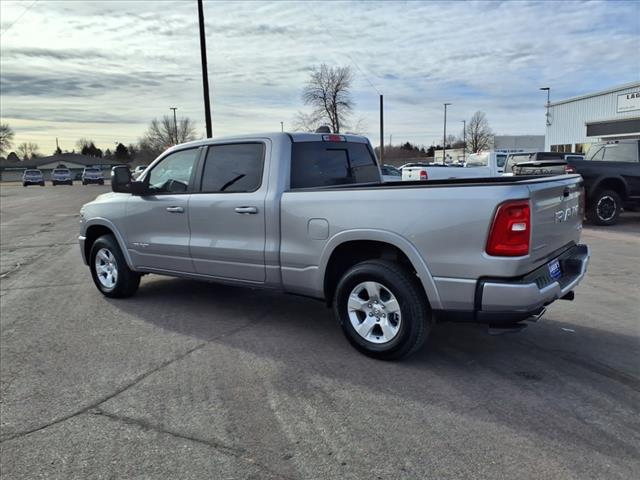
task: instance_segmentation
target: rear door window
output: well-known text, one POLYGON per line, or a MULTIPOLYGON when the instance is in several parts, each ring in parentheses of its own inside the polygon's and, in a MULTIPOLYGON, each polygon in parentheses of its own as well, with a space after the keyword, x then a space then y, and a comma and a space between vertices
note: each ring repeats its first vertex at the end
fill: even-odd
POLYGON ((344 142, 295 142, 292 146, 291 175, 291 188, 305 188, 346 184, 380 182, 380 172, 374 158, 367 144, 344 142))
POLYGON ((239 144, 215 145, 209 147, 204 168, 201 191, 210 193, 231 192, 253 192, 261 186, 264 158, 264 143, 244 143, 239 144))
POLYGON ((638 162, 638 143, 620 143, 618 144, 609 144, 604 146, 604 161, 631 162, 638 162))

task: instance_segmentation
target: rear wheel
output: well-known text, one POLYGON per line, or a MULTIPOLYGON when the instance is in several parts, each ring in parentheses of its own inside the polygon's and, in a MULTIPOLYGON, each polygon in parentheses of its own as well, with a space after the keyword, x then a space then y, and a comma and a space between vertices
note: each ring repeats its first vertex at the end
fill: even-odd
POLYGON ((594 224, 607 226, 615 224, 617 222, 620 212, 622 202, 618 192, 611 190, 600 190, 594 195, 590 203, 590 207, 587 212, 588 219, 594 224))
POLYGON ((113 235, 105 235, 98 238, 92 245, 89 260, 89 264, 91 271, 93 281, 97 287, 105 296, 115 298, 124 298, 132 295, 138 290, 140 279, 140 274, 131 270, 127 265, 121 250, 113 235))
POLYGON ((347 271, 339 282, 334 300, 335 313, 349 342, 362 353, 378 359, 390 360, 402 358, 416 352, 424 343, 432 326, 432 315, 421 286, 413 273, 394 262, 382 260, 370 260, 358 264, 347 271))

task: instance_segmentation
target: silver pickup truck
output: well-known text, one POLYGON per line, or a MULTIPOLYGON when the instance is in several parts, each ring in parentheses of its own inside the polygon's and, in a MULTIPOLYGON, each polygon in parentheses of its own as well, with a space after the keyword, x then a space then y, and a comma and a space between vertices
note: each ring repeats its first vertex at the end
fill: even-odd
POLYGON ((197 141, 173 147, 162 154, 135 181, 127 167, 113 167, 112 191, 81 207, 80 249, 97 288, 107 297, 130 297, 138 288, 141 275, 151 273, 272 289, 324 299, 332 307, 349 341, 363 353, 382 359, 399 358, 420 349, 435 322, 449 319, 509 325, 543 314, 545 306, 558 299, 573 299, 573 290, 585 274, 589 258, 589 249, 579 243, 583 213, 582 178, 577 175, 546 177, 506 177, 382 183, 376 159, 368 139, 352 135, 280 133, 197 141))

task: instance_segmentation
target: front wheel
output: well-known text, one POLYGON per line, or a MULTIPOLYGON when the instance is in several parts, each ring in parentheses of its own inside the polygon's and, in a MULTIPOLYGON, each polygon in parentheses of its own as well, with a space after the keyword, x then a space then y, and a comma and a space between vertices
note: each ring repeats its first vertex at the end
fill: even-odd
POLYGON ((97 287, 105 296, 113 298, 124 298, 132 295, 138 290, 140 279, 140 274, 129 269, 118 243, 112 235, 105 235, 98 238, 93 244, 91 248, 89 265, 91 270, 92 278, 97 287))
POLYGON ((612 190, 600 190, 594 195, 590 202, 590 207, 587 212, 587 217, 593 224, 607 226, 616 224, 620 213, 621 205, 621 199, 618 193, 612 190))
POLYGON ((385 360, 399 359, 415 352, 424 344, 432 325, 432 317, 425 294, 416 276, 408 269, 394 262, 383 260, 371 260, 357 264, 346 272, 338 284, 334 301, 335 313, 349 342, 357 349, 368 356, 385 360))

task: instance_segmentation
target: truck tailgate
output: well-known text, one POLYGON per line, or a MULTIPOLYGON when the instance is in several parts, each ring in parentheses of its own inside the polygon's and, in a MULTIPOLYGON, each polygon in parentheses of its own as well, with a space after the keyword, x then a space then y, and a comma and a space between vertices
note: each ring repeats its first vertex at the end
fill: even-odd
POLYGON ((531 243, 531 257, 535 263, 546 259, 555 251, 572 242, 577 243, 581 234, 583 213, 582 201, 583 191, 582 178, 578 175, 563 175, 550 178, 548 182, 534 183, 530 184, 532 234, 531 243))

